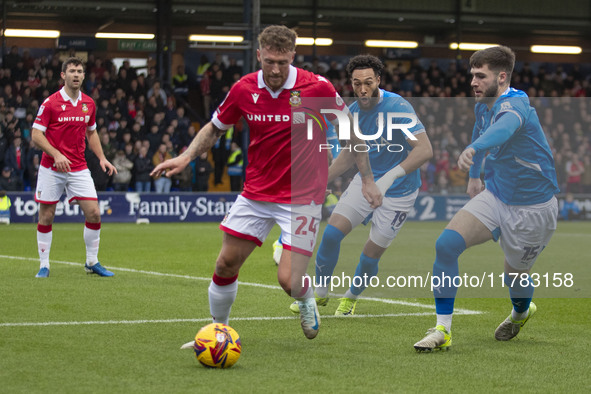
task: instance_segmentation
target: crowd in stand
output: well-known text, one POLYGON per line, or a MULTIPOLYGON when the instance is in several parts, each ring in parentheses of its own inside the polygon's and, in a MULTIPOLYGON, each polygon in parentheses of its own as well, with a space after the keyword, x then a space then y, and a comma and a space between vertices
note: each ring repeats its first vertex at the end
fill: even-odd
MULTIPOLYGON (((225 134, 211 151, 214 167, 210 163, 206 154, 197 159, 182 173, 170 179, 163 177, 155 179, 148 174, 156 164, 182 153, 196 134, 195 119, 208 119, 242 72, 235 59, 229 59, 227 65, 220 56, 211 60, 203 56, 197 68, 196 78, 188 78, 183 67, 179 67, 171 82, 159 80, 155 68, 149 68, 147 75, 138 72, 125 61, 119 69, 109 60, 89 54, 86 66, 86 76, 83 91, 95 100, 97 107, 96 117, 98 134, 107 159, 115 165, 119 173, 111 178, 100 170, 97 158, 88 149, 87 160, 98 190, 153 192, 165 193, 171 190, 188 191, 207 191, 211 174, 215 184, 221 183, 228 166, 228 158, 232 157, 232 190, 241 190, 236 175, 236 163, 242 163, 241 152, 235 150, 242 148, 241 123, 225 134), (196 101, 190 93, 196 92, 196 101)), ((399 94, 409 99, 429 134, 434 150, 434 158, 421 168, 423 191, 442 193, 464 193, 468 176, 459 170, 456 164, 458 155, 470 143, 474 119, 469 76, 464 63, 451 62, 445 71, 434 61, 426 68, 417 60, 409 63, 388 63, 387 71, 382 77, 382 88, 399 94)), ((591 193, 591 103, 582 97, 591 97, 590 76, 582 74, 576 66, 567 73, 561 66, 551 73, 542 67, 535 73, 526 63, 513 74, 512 86, 527 92, 537 110, 553 150, 561 190, 576 193, 591 193)), ((61 65, 58 56, 34 58, 26 51, 13 46, 0 68, 0 190, 34 190, 41 154, 31 141, 31 128, 40 103, 61 87, 60 75, 61 65)), ((345 74, 343 64, 333 62, 323 70, 314 64, 299 64, 327 76, 344 98, 352 97, 352 88, 345 74)), ((341 187, 338 181, 335 186, 337 193, 341 187)))

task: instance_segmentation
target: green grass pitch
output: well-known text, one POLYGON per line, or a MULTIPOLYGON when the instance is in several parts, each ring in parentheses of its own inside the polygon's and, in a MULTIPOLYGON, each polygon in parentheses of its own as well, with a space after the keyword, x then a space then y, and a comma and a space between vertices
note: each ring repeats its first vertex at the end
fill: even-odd
MULTIPOLYGON (((559 223, 558 231, 533 268, 540 273, 573 273, 574 286, 539 290, 536 300, 538 311, 515 340, 498 343, 493 336, 494 329, 508 314, 511 307, 506 291, 497 280, 492 289, 460 289, 455 307, 465 312, 454 316, 452 350, 418 355, 412 346, 435 321, 433 303, 428 289, 368 289, 363 295, 373 299, 359 300, 356 313, 367 317, 333 318, 338 301, 333 299, 319 311, 323 317, 319 336, 311 341, 304 337, 297 318, 288 311, 291 299, 278 288, 270 244, 279 233, 276 227, 263 246, 256 249, 241 271, 239 291, 229 322, 241 336, 244 352, 236 365, 228 370, 211 370, 201 367, 190 350, 182 351, 178 347, 192 339, 200 327, 210 322, 207 290, 223 235, 216 224, 103 224, 99 257, 103 265, 115 272, 115 278, 101 278, 84 274, 83 224, 54 224, 51 258, 51 277, 47 279, 34 279, 38 267, 35 224, 0 226, 0 393, 71 393, 88 392, 117 393, 254 392, 260 393, 421 392, 591 392, 589 376, 590 350, 591 224, 582 222, 559 223)), ((441 222, 408 222, 380 262, 380 276, 417 274, 424 276, 432 269, 435 240, 446 224, 441 222)), ((491 242, 469 249, 460 259, 460 271, 479 276, 485 272, 497 275, 502 271, 502 253, 498 245, 491 242)), ((336 274, 352 275, 368 229, 360 227, 345 240, 336 274)))

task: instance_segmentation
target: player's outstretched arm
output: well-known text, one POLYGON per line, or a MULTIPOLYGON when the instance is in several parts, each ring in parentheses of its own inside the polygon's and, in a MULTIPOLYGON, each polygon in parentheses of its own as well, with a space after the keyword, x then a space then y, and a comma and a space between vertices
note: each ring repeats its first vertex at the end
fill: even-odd
POLYGON ((34 127, 32 130, 32 139, 36 146, 54 159, 54 165, 55 169, 59 172, 70 172, 70 160, 50 144, 43 131, 34 127))
POLYGON ((433 157, 433 150, 429 139, 426 133, 415 134, 416 140, 407 139, 407 141, 412 148, 407 158, 400 163, 400 166, 404 169, 407 174, 416 170, 433 157))
POLYGON ((95 130, 87 130, 86 134, 88 142, 88 146, 91 150, 96 155, 99 160, 99 163, 103 171, 108 173, 109 176, 113 175, 118 173, 116 168, 107 160, 102 149, 101 143, 97 133, 95 128, 95 130))
POLYGON ((224 132, 213 125, 213 122, 208 122, 198 133, 193 140, 186 151, 182 154, 174 158, 165 161, 156 166, 149 175, 154 176, 160 176, 163 172, 168 177, 181 172, 191 161, 210 149, 224 132))
POLYGON ((461 153, 458 159, 458 166, 461 170, 466 172, 470 170, 470 167, 474 164, 473 159, 473 158, 476 153, 475 149, 471 147, 468 147, 461 153))
POLYGON ((407 139, 408 142, 412 149, 406 159, 383 175, 376 183, 381 193, 385 195, 386 191, 390 188, 395 180, 406 175, 416 170, 427 161, 431 159, 433 155, 432 147, 429 139, 426 133, 420 133, 415 136, 416 140, 407 139))

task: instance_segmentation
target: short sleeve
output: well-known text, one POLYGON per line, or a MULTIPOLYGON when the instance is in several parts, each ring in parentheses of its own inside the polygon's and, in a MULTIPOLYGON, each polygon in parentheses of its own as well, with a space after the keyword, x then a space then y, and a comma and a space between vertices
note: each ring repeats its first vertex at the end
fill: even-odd
POLYGON ((212 118, 212 122, 219 130, 226 130, 228 129, 238 122, 241 116, 240 105, 241 99, 243 95, 241 87, 242 85, 240 81, 233 85, 223 101, 216 110, 212 118))
POLYGON ((90 103, 89 120, 87 123, 87 130, 90 131, 94 130, 97 128, 96 121, 96 106, 92 100, 90 103))
POLYGON ((522 97, 506 97, 497 105, 495 107, 494 118, 496 122, 502 115, 506 113, 511 113, 515 115, 519 118, 520 127, 524 125, 526 109, 524 108, 523 101, 522 97))
POLYGON ((46 131, 51 119, 51 107, 50 102, 48 97, 42 104, 39 109, 34 122, 33 127, 38 129, 44 132, 46 131))

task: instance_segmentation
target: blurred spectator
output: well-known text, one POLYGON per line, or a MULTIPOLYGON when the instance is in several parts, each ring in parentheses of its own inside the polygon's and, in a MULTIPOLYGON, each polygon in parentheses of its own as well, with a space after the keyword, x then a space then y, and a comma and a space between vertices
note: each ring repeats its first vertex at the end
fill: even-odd
POLYGON ((212 99, 211 94, 211 80, 209 72, 205 72, 200 79, 200 91, 202 96, 203 110, 204 110, 203 117, 207 119, 210 117, 212 112, 211 107, 211 103, 212 99))
POLYGON ((43 152, 36 146, 31 139, 27 154, 27 163, 28 183, 30 186, 31 190, 35 190, 41 158, 43 152))
POLYGON ((21 56, 19 54, 17 45, 13 45, 10 49, 9 53, 4 56, 3 63, 3 67, 10 69, 11 71, 16 68, 18 62, 21 62, 22 60, 21 56))
MULTIPOLYGON (((154 185, 156 193, 169 193, 172 185, 171 179, 163 174, 160 176, 154 178, 154 185)), ((167 150, 166 144, 162 143, 158 146, 158 150, 154 154, 152 160, 152 165, 156 166, 164 161, 172 158, 172 156, 167 150)))
POLYGON ((242 191, 243 162, 242 150, 236 142, 231 142, 231 150, 228 159, 227 163, 228 169, 228 173, 230 180, 231 191, 236 192, 242 191))
POLYGON ((234 128, 235 127, 231 127, 219 138, 211 149, 213 157, 214 163, 214 185, 222 184, 222 179, 227 161, 228 153, 233 134, 234 128))
POLYGON ((5 165, 11 168, 12 174, 20 179, 21 184, 24 184, 24 176, 27 166, 27 151, 26 147, 23 143, 21 137, 16 136, 13 141, 6 154, 5 165))
POLYGON ((567 193, 564 200, 562 208, 560 212, 561 218, 564 220, 575 220, 580 218, 580 210, 577 203, 574 199, 572 193, 567 193))
POLYGON ((113 160, 113 164, 117 170, 117 173, 113 175, 113 187, 114 191, 127 191, 132 177, 133 162, 128 159, 125 154, 125 151, 121 150, 118 150, 113 160))
POLYGON ((466 193, 467 187, 467 182, 468 174, 460 169, 458 165, 457 166, 457 161, 461 152, 457 151, 454 154, 454 158, 450 166, 448 174, 449 180, 450 192, 456 194, 461 194, 466 193))
POLYGON ((149 101, 152 97, 155 97, 157 104, 159 108, 164 108, 167 102, 168 97, 166 93, 161 87, 161 86, 160 82, 156 80, 153 84, 151 89, 148 90, 146 97, 149 101))
POLYGON ((0 125, 0 168, 4 167, 6 152, 9 146, 8 139, 6 135, 3 130, 5 129, 0 125))
POLYGON ((160 80, 159 79, 157 73, 157 71, 155 67, 149 67, 148 71, 148 75, 145 79, 145 85, 146 91, 147 91, 152 88, 155 82, 160 80))
POLYGON ((0 188, 0 221, 1 223, 10 224, 10 212, 11 202, 10 198, 6 195, 6 191, 0 188))
POLYGON ((585 193, 591 193, 591 153, 590 151, 583 159, 584 171, 582 175, 581 176, 581 182, 582 192, 585 193))
POLYGON ((191 123, 190 119, 186 116, 185 112, 185 108, 183 106, 179 106, 176 110, 176 119, 178 123, 178 128, 186 132, 191 125, 191 123))
POLYGON ((449 153, 446 151, 437 150, 435 153, 434 158, 436 161, 436 176, 439 177, 443 172, 447 178, 448 175, 450 162, 449 164, 449 153))
POLYGON ((137 73, 135 68, 133 67, 131 67, 130 62, 129 60, 124 60, 120 69, 120 71, 123 70, 125 70, 129 79, 132 80, 137 78, 137 73))
POLYGON ((211 109, 214 109, 218 107, 224 99, 228 92, 230 88, 229 84, 223 77, 223 71, 219 68, 213 75, 210 83, 211 101, 211 109))
POLYGON ((146 146, 142 146, 139 151, 134 163, 135 181, 135 190, 138 192, 147 192, 151 191, 151 180, 150 173, 153 168, 152 160, 148 156, 148 149, 146 146))
POLYGON ((175 94, 180 96, 186 99, 188 95, 189 91, 189 84, 188 75, 186 74, 184 65, 179 65, 177 68, 177 73, 173 76, 172 83, 173 90, 175 94))
POLYGON ((566 192, 572 192, 581 193, 581 176, 584 172, 584 167, 583 163, 579 158, 578 154, 573 154, 570 160, 566 164, 567 183, 566 192))
POLYGON ((197 159, 195 172, 196 176, 195 191, 205 192, 208 191, 210 174, 212 173, 213 169, 208 159, 208 154, 209 153, 205 152, 197 159))
POLYGON ((202 55, 200 61, 200 62, 197 68, 196 73, 197 82, 200 82, 208 71, 211 65, 206 55, 202 55))
POLYGON ((437 179, 437 192, 441 194, 448 194, 448 187, 449 183, 448 176, 447 178, 445 171, 444 173, 443 171, 438 174, 437 179))
POLYGON ((106 127, 103 126, 99 131, 99 135, 103 151, 108 161, 112 162, 115 156, 116 150, 117 152, 117 147, 113 146, 109 134, 106 130, 106 127))
POLYGON ((237 64, 237 60, 234 58, 230 58, 228 67, 224 70, 224 78, 229 85, 231 86, 235 80, 237 74, 239 79, 243 74, 243 69, 237 64))
POLYGON ((149 142, 149 150, 150 154, 151 154, 155 153, 162 140, 163 133, 161 133, 157 124, 155 124, 150 127, 150 132, 146 137, 145 139, 149 142))
MULTIPOLYGON (((182 192, 188 192, 192 191, 193 167, 189 165, 184 168, 180 173, 173 175, 172 179, 174 188, 182 192)), ((185 148, 180 152, 182 153, 187 149, 185 148)))
POLYGON ((0 178, 0 190, 13 191, 23 191, 23 184, 21 179, 17 176, 13 174, 11 167, 5 166, 2 171, 0 178))

